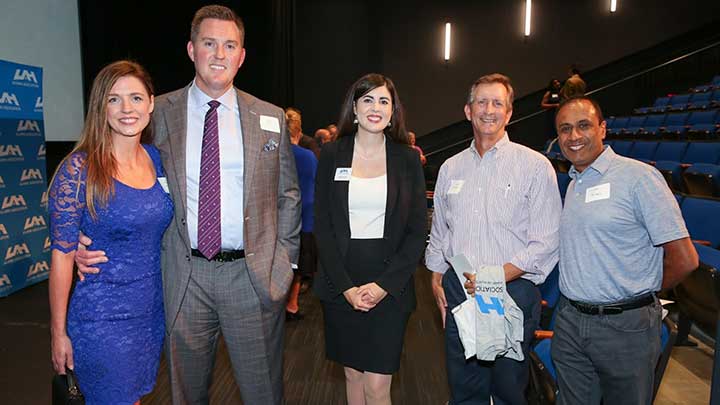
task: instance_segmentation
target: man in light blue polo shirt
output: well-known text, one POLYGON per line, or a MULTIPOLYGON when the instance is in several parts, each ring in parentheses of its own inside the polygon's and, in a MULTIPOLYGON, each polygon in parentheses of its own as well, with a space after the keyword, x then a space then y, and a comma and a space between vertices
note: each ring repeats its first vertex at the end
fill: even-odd
POLYGON ((697 254, 691 242, 677 203, 659 172, 647 164, 615 154, 609 146, 603 146, 607 126, 597 103, 585 96, 564 101, 559 107, 556 118, 559 144, 564 155, 573 164, 569 173, 573 180, 568 188, 560 226, 560 290, 563 296, 559 304, 552 347, 552 355, 558 375, 559 396, 558 404, 591 404, 593 387, 599 387, 605 404, 650 404, 652 400, 654 369, 660 354, 661 308, 654 294, 662 288, 672 287, 698 266, 697 254))

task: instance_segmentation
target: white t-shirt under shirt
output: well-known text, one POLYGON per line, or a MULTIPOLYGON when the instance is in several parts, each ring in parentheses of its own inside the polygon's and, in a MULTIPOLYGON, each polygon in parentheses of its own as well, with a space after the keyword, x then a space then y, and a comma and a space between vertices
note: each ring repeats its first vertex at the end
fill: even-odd
POLYGON ((387 194, 387 174, 372 178, 362 178, 351 176, 349 184, 348 202, 350 229, 352 239, 378 239, 384 237, 384 225, 387 194))

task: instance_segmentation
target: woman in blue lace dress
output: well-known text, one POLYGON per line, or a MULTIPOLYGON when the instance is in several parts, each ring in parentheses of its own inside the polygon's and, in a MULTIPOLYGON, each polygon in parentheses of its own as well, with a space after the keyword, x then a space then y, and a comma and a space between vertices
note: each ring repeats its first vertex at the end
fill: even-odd
POLYGON ((60 165, 50 187, 49 208, 52 248, 50 279, 51 343, 53 366, 57 373, 65 373, 66 367, 74 370, 87 404, 137 404, 143 395, 152 391, 156 378, 165 331, 160 266, 161 238, 172 217, 173 205, 166 188, 159 152, 154 146, 144 143, 149 137, 146 131, 154 104, 153 91, 149 76, 141 66, 133 62, 119 61, 106 66, 95 79, 90 97, 88 112, 81 138, 73 151, 60 165), (99 274, 89 274, 71 290, 74 258, 80 232, 93 239, 93 247, 104 251, 109 260, 99 265, 99 274))

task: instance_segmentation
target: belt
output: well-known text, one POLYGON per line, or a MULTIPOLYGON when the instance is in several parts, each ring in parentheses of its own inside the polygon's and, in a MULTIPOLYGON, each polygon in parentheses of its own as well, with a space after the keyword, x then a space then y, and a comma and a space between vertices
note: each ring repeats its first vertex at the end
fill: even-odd
POLYGON ((625 311, 644 307, 655 302, 655 295, 652 293, 648 293, 632 299, 613 304, 602 304, 598 305, 580 302, 567 299, 569 303, 579 311, 586 314, 593 315, 610 315, 619 314, 625 311))
POLYGON ((210 261, 223 262, 231 262, 245 257, 245 253, 244 249, 236 250, 221 251, 212 258, 206 258, 200 251, 196 249, 192 249, 191 252, 192 256, 198 257, 205 258, 210 261))

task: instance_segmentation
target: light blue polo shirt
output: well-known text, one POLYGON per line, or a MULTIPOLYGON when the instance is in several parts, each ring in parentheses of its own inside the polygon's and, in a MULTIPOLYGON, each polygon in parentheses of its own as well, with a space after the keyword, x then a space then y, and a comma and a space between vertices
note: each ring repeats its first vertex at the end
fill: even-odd
POLYGON ((560 290, 564 296, 572 300, 598 304, 619 302, 649 292, 660 291, 663 273, 663 251, 662 244, 686 237, 688 233, 677 202, 659 171, 647 164, 618 155, 607 145, 602 154, 581 173, 571 167, 569 175, 573 179, 568 188, 560 223, 560 290))

